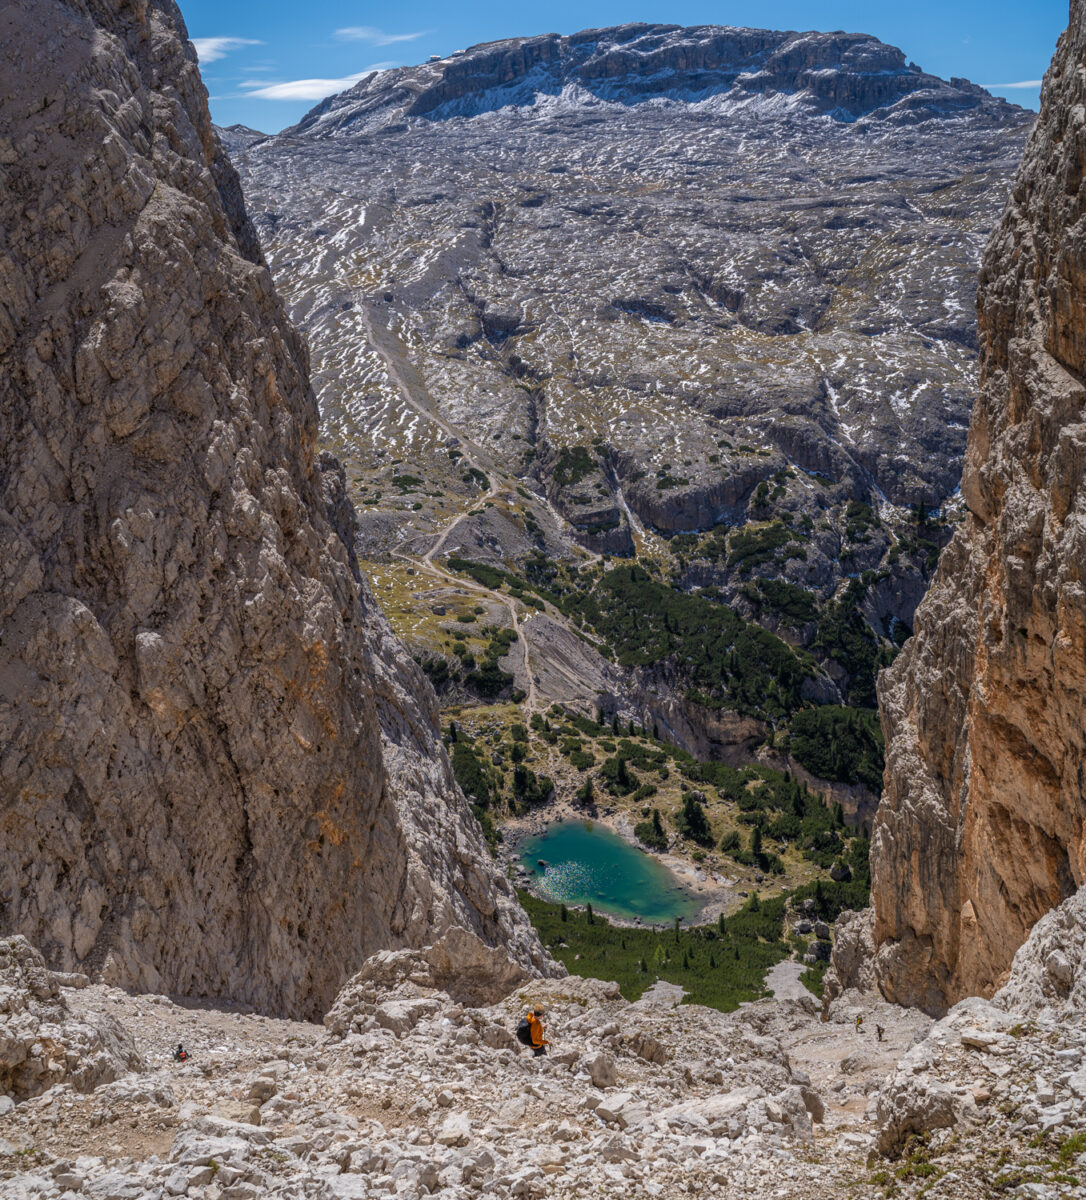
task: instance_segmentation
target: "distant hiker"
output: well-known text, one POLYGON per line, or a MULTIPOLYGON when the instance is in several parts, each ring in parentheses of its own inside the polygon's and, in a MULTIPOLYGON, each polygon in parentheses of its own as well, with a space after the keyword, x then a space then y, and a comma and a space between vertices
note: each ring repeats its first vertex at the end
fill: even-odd
POLYGON ((549 1043, 545 1039, 543 1025, 541 1019, 545 1011, 541 1004, 528 1011, 527 1015, 517 1024, 516 1035, 519 1041, 533 1050, 534 1057, 546 1055, 546 1047, 549 1043))
POLYGON ((876 1029, 877 1039, 880 1043, 883 1040, 884 1028, 880 1025, 876 1024, 876 1029))
POLYGON ((184 1049, 182 1044, 179 1043, 176 1049, 173 1053, 173 1059, 178 1062, 185 1062, 188 1058, 188 1054, 184 1049))
POLYGON ((863 1015, 857 1015, 855 1021, 856 1033, 862 1033, 863 1015))

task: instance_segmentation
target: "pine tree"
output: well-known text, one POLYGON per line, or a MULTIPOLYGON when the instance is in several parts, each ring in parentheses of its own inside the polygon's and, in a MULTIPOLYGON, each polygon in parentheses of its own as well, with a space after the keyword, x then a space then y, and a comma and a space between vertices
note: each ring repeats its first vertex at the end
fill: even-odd
POLYGON ((593 909, 591 903, 588 903, 586 907, 587 911, 587 923, 592 926, 595 922, 595 919, 593 909))
POLYGON ((753 825, 751 832, 751 842, 750 847, 751 853, 757 860, 762 854, 763 841, 761 827, 758 825, 753 825))
POLYGON ((710 952, 709 959, 709 965, 710 969, 715 969, 717 964, 716 963, 715 958, 712 952, 710 952))
POLYGON ((639 960, 639 971, 642 973, 647 973, 648 967, 645 958, 641 957, 639 960))
POLYGON ((612 719, 611 728, 612 734, 617 735, 620 733, 620 728, 617 714, 615 714, 612 719))
POLYGON ((684 836, 701 844, 709 844, 712 840, 711 829, 701 803, 688 792, 683 798, 681 815, 677 823, 684 836))
POLYGON ((674 919, 674 937, 677 944, 680 940, 680 919, 677 915, 674 919))
POLYGON ((451 743, 456 743, 459 737, 458 728, 456 722, 452 721, 449 728, 449 739, 451 743))
POLYGON ((719 933, 722 937, 726 935, 726 924, 724 912, 721 912, 718 917, 718 927, 719 933))
POLYGON ((560 920, 564 922, 568 922, 568 911, 567 906, 563 903, 560 908, 560 920))

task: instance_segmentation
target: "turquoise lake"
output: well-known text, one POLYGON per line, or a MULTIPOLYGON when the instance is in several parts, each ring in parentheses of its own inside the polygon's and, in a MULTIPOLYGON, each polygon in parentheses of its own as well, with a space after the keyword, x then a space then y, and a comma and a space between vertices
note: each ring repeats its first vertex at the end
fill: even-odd
POLYGON ((525 838, 518 846, 518 859, 529 874, 531 890, 545 900, 581 906, 591 903, 595 911, 627 920, 640 919, 646 925, 672 923, 677 916, 684 921, 696 915, 701 904, 667 867, 602 825, 586 821, 567 821, 549 827, 544 833, 525 838))

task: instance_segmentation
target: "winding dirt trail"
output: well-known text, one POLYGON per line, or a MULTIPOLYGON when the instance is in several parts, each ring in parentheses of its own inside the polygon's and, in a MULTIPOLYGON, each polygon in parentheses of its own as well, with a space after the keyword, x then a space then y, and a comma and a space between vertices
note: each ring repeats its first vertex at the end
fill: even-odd
MULTIPOLYGON (((419 558, 397 550, 392 553, 446 583, 502 602, 508 612, 521 649, 524 672, 527 683, 526 710, 529 719, 536 711, 538 703, 537 688, 528 641, 523 632, 515 600, 452 574, 434 562, 435 556, 441 554, 450 536, 471 511, 488 501, 495 501, 504 488, 491 481, 498 473, 497 466, 486 452, 440 415, 421 378, 410 363, 406 349, 396 334, 374 318, 372 310, 359 295, 357 299, 371 343, 381 355, 389 375, 410 407, 419 415, 435 424, 449 436, 457 440, 468 465, 482 472, 491 483, 486 495, 472 501, 446 523, 428 551, 419 558)), ((562 520, 547 499, 540 500, 558 521, 562 520)))

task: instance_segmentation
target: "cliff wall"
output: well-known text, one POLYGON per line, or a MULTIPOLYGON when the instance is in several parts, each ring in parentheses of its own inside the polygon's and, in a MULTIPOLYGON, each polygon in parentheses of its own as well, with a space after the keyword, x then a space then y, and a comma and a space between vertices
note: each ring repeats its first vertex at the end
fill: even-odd
POLYGON ((336 461, 316 456, 316 414, 304 345, 284 315, 244 209, 238 182, 213 133, 193 50, 172 0, 25 0, 0 12, 0 931, 26 934, 55 968, 100 971, 107 981, 142 990, 227 996, 277 1014, 323 1014, 343 981, 376 949, 422 945, 456 923, 509 950, 525 969, 549 963, 488 853, 440 746, 433 692, 388 628, 352 560, 352 516, 336 461))
POLYGON ((881 682, 880 698, 887 743, 886 788, 875 826, 872 855, 877 979, 888 998, 939 1012, 965 995, 994 993, 1033 925, 1086 881, 1084 750, 1086 685, 1086 420, 1086 187, 1086 7, 1072 0, 1069 25, 1045 80, 1040 113, 1002 219, 986 249, 979 291, 980 391, 972 417, 962 488, 969 509, 966 522, 943 554, 933 586, 917 612, 915 636, 881 682))

